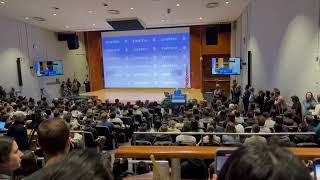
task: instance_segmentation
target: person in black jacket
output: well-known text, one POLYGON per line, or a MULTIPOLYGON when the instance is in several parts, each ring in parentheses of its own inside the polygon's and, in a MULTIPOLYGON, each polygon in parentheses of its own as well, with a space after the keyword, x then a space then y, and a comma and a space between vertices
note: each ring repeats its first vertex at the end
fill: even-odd
POLYGON ((18 145, 20 150, 28 150, 29 148, 27 130, 24 125, 25 123, 25 114, 24 116, 23 112, 17 111, 13 116, 14 122, 8 129, 7 135, 14 138, 18 145))
MULTIPOLYGON (((314 138, 313 135, 295 135, 294 140, 295 143, 297 144, 301 143, 305 143, 314 142, 314 138)), ((306 123, 304 122, 303 122, 299 125, 298 130, 300 132, 308 132, 308 127, 306 123)))
POLYGON ((241 93, 241 86, 236 84, 234 84, 231 91, 232 95, 232 102, 235 104, 239 104, 241 93))
MULTIPOLYGON (((153 135, 151 134, 137 134, 137 136, 136 134, 132 140, 132 144, 135 144, 135 140, 140 141, 147 141, 151 143, 153 143, 154 139, 155 139, 153 135)), ((141 132, 147 132, 147 125, 146 123, 142 123, 139 128, 138 131, 141 132)))
POLYGON ((297 124, 298 122, 298 124, 302 122, 302 107, 298 97, 296 96, 291 96, 291 101, 292 99, 293 104, 291 108, 294 113, 293 115, 293 119, 294 119, 297 124))
POLYGON ((266 91, 264 101, 264 112, 266 112, 270 113, 273 105, 274 103, 271 99, 271 93, 270 91, 266 91))
POLYGON ((250 86, 248 85, 245 86, 245 91, 243 97, 243 104, 245 112, 247 112, 249 107, 249 99, 251 94, 249 90, 250 86))
POLYGON ((260 110, 260 112, 264 112, 264 107, 265 93, 263 91, 259 91, 258 95, 255 100, 258 105, 258 106, 260 110))

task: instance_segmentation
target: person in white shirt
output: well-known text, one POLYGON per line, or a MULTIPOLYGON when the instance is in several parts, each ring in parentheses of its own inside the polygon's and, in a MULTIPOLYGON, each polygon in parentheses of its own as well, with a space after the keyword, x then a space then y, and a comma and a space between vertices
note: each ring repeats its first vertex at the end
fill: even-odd
MULTIPOLYGON (((203 144, 214 145, 220 145, 221 143, 221 138, 219 136, 213 135, 207 135, 203 137, 202 141, 201 141, 197 144, 198 146, 202 144, 203 141, 203 144)), ((214 127, 212 125, 208 125, 207 130, 208 133, 213 133, 214 131, 214 127)))
POLYGON ((235 117, 236 119, 235 114, 231 113, 229 114, 228 115, 229 121, 235 124, 236 132, 239 133, 244 133, 244 128, 242 124, 240 123, 235 122, 235 117))
POLYGON ((137 115, 141 115, 142 118, 143 114, 139 109, 139 106, 135 105, 134 104, 133 111, 134 109, 133 114, 137 115))
POLYGON ((275 123, 275 122, 272 118, 268 112, 264 112, 262 115, 263 119, 265 120, 264 127, 269 128, 273 128, 275 123))
POLYGON ((123 126, 123 121, 119 118, 116 117, 116 113, 112 112, 111 114, 110 112, 109 118, 108 122, 109 121, 113 123, 119 123, 122 128, 123 126))
POLYGON ((320 94, 318 95, 317 96, 317 102, 318 102, 316 106, 315 105, 315 109, 312 113, 313 116, 318 116, 316 117, 320 118, 320 94))
POLYGON ((244 121, 243 117, 240 116, 240 112, 236 110, 235 112, 234 110, 235 117, 235 121, 237 124, 241 124, 245 122, 244 121))
POLYGON ((172 120, 171 121, 170 119, 169 124, 168 132, 182 132, 178 129, 177 129, 175 125, 176 125, 176 121, 172 120))
POLYGON ((260 133, 271 133, 271 129, 267 127, 265 127, 265 120, 264 119, 260 119, 259 118, 258 123, 260 127, 260 133))
POLYGON ((183 128, 184 124, 184 118, 182 117, 178 117, 177 119, 178 123, 175 124, 175 127, 180 130, 183 128))
MULTIPOLYGON (((188 135, 180 135, 176 137, 176 143, 181 144, 196 145, 197 141, 196 143, 196 138, 194 136, 188 135)), ((192 128, 191 127, 191 123, 190 121, 186 121, 185 120, 184 125, 182 129, 182 132, 191 132, 192 128)))
POLYGON ((71 114, 72 112, 72 117, 74 117, 78 118, 83 114, 81 112, 77 110, 77 106, 74 105, 72 108, 71 114))

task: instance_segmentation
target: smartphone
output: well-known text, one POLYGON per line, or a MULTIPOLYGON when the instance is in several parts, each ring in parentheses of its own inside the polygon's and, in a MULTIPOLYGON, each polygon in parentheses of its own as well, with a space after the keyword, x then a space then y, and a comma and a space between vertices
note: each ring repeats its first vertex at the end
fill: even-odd
POLYGON ((232 148, 228 149, 218 149, 216 152, 215 165, 216 171, 215 171, 217 175, 218 175, 223 167, 224 164, 227 160, 232 154, 236 149, 237 148, 232 148))
POLYGON ((314 169, 314 179, 316 180, 320 180, 320 159, 316 159, 316 161, 315 159, 313 163, 314 169))

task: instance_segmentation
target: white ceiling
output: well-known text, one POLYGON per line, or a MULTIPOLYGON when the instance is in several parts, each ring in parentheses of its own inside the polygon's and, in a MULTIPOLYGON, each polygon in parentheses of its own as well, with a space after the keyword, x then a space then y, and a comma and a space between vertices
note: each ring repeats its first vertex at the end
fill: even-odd
POLYGON ((2 15, 55 31, 78 31, 101 30, 113 30, 106 22, 106 19, 125 18, 131 18, 136 17, 144 24, 146 28, 157 27, 184 26, 189 25, 208 24, 226 22, 231 22, 237 18, 245 8, 250 0, 4 0, 0 0, 0 15, 2 15), (219 2, 219 7, 210 9, 205 7, 208 2, 219 2), (37 22, 30 18, 36 16, 46 18, 46 22, 37 22), (121 14, 113 15, 107 12, 112 9, 119 10, 121 14), (171 8, 171 14, 167 13, 167 8, 171 8), (61 9, 54 11, 54 6, 61 9), (103 6, 103 2, 109 5, 107 7, 103 6), (231 2, 226 5, 226 1, 231 2), (26 17, 30 17, 27 21, 26 17))

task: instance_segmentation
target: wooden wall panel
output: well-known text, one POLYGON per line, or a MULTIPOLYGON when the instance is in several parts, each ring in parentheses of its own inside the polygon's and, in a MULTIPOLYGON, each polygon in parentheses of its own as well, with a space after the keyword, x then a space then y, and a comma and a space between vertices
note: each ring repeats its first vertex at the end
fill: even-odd
POLYGON ((204 92, 210 91, 215 88, 216 84, 220 84, 225 91, 229 93, 230 85, 230 76, 222 76, 212 75, 211 70, 212 64, 211 66, 211 61, 212 57, 229 57, 231 52, 231 33, 227 32, 218 34, 218 45, 206 45, 206 24, 201 26, 190 26, 190 51, 191 81, 191 88, 201 89, 203 93, 204 92), (202 62, 200 59, 202 56, 202 62))
POLYGON ((96 91, 104 88, 103 71, 102 47, 101 42, 101 32, 96 31, 98 32, 85 32, 85 41, 86 45, 87 55, 89 70, 89 75, 91 91, 96 91))
MULTIPOLYGON (((202 33, 203 34, 202 39, 203 37, 202 44, 202 54, 205 55, 213 55, 228 54, 228 56, 231 52, 231 33, 229 32, 223 33, 219 33, 218 36, 218 44, 216 45, 206 45, 206 34, 204 30, 202 33)), ((205 29, 204 27, 202 30, 205 29)))
POLYGON ((194 26, 190 27, 190 66, 191 72, 190 70, 191 87, 197 89, 202 89, 202 80, 201 63, 201 59, 200 61, 201 55, 201 26, 194 26))

